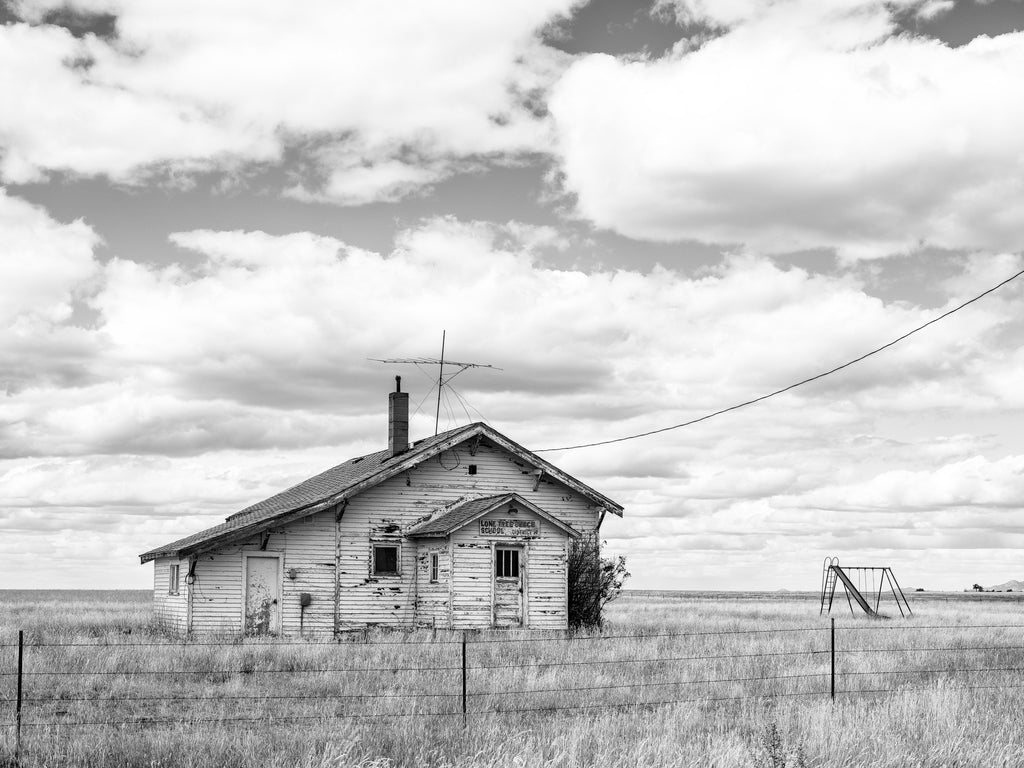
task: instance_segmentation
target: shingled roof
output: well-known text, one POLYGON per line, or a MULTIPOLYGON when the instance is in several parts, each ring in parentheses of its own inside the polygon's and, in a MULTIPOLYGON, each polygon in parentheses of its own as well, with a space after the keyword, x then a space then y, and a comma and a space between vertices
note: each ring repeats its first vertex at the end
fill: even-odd
POLYGON ((512 492, 473 499, 459 504, 431 519, 410 528, 406 535, 413 537, 424 536, 445 536, 507 503, 512 502, 536 514, 574 537, 581 536, 580 532, 546 512, 518 494, 512 492))
POLYGON ((470 424, 418 441, 406 452, 394 457, 386 450, 351 459, 268 498, 229 516, 224 523, 141 554, 142 564, 160 557, 184 557, 257 534, 272 527, 322 511, 372 487, 464 441, 480 436, 525 459, 541 470, 614 514, 622 516, 622 506, 570 476, 485 424, 480 422, 470 424))

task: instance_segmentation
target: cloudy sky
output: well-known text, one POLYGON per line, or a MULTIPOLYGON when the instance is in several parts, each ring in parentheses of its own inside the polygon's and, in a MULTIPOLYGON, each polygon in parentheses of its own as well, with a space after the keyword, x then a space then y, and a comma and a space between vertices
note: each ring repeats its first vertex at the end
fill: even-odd
MULTIPOLYGON (((133 0, 0 0, 0 521, 0 583, 5 587, 146 588, 152 576, 136 554, 209 525, 309 475, 386 444, 386 394, 400 372, 415 403, 414 438, 433 434, 432 371, 383 365, 367 358, 437 356, 444 329, 449 357, 501 367, 465 372, 441 406, 441 429, 481 419, 533 450, 605 440, 682 422, 804 379, 882 344, 1024 269, 1024 1, 1013 0, 698 0, 482 3, 475 0, 312 0, 297 10, 278 3, 133 0)), ((605 524, 609 550, 626 555, 636 588, 817 589, 822 558, 892 565, 904 586, 948 590, 1024 577, 1024 285, 1022 278, 881 355, 783 396, 687 428, 614 445, 544 455, 626 506, 625 518, 605 524)))

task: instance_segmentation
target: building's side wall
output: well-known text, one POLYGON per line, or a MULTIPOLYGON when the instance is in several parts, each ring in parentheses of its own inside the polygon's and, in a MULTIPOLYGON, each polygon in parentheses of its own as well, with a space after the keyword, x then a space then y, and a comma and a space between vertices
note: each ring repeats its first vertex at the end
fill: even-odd
POLYGON ((188 587, 185 583, 188 566, 188 562, 172 558, 160 558, 154 561, 154 617, 158 624, 172 631, 182 632, 186 629, 187 613, 188 587), (170 565, 178 565, 179 569, 178 588, 178 594, 169 594, 170 565))
POLYGON ((244 553, 275 555, 282 558, 282 580, 280 596, 281 626, 285 634, 299 634, 300 626, 305 634, 333 632, 334 612, 335 528, 333 511, 326 511, 292 523, 270 533, 265 549, 260 549, 260 537, 199 557, 195 573, 192 632, 242 632, 244 589, 244 553), (303 611, 300 600, 302 593, 310 593, 311 603, 303 611))
POLYGON ((494 565, 492 558, 493 545, 515 544, 523 546, 524 570, 523 596, 524 626, 531 629, 563 629, 567 627, 566 582, 567 534, 556 526, 525 510, 519 510, 517 517, 538 521, 537 536, 521 537, 506 535, 481 535, 480 525, 482 521, 506 519, 510 516, 506 506, 490 513, 453 533, 451 539, 454 555, 453 578, 453 623, 455 628, 486 627, 492 623, 494 565))
POLYGON ((241 606, 243 597, 241 546, 230 546, 198 557, 192 586, 192 632, 205 633, 236 633, 242 630, 241 606))
POLYGON ((565 533, 546 521, 541 521, 541 537, 528 541, 527 570, 527 616, 528 627, 534 629, 566 629, 568 625, 567 582, 567 569, 569 538, 565 533))
POLYGON ((332 633, 334 628, 335 544, 335 519, 333 510, 328 510, 293 523, 276 535, 284 539, 284 581, 282 595, 282 630, 288 634, 297 634, 301 627, 304 634, 332 633), (303 610, 300 599, 303 592, 311 596, 311 604, 303 610), (295 579, 291 578, 293 568, 295 579))
MULTIPOLYGON (((600 510, 580 495, 548 478, 543 478, 534 492, 536 478, 530 466, 499 448, 482 442, 472 457, 466 443, 429 460, 352 499, 345 512, 341 529, 340 606, 343 625, 383 624, 397 626, 431 625, 448 609, 458 616, 456 627, 470 620, 472 626, 481 626, 477 620, 466 618, 479 612, 475 602, 463 594, 450 607, 436 604, 440 597, 427 587, 428 600, 420 600, 425 584, 417 543, 402 538, 401 532, 439 508, 462 499, 513 491, 583 533, 595 530, 600 510), (375 578, 370 572, 372 541, 401 541, 401 575, 375 578), (469 474, 469 465, 476 465, 476 474, 469 474)), ((488 591, 484 616, 490 613, 490 544, 485 547, 462 547, 467 552, 453 554, 453 569, 476 567, 477 579, 488 591), (458 565, 461 556, 466 562, 458 565)), ((537 561, 556 565, 556 555, 542 553, 537 561)), ((537 614, 537 621, 543 624, 546 614, 537 614)), ((461 588, 474 592, 468 583, 461 588)))

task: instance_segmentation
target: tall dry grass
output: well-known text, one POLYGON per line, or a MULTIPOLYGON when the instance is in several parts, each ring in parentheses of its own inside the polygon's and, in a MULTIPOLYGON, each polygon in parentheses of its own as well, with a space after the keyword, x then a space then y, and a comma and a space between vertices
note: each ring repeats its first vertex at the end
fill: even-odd
MULTIPOLYGON (((837 612, 838 701, 829 701, 829 621, 818 616, 817 596, 717 595, 629 595, 612 605, 603 637, 541 638, 531 633, 481 633, 468 638, 470 713, 465 729, 461 717, 461 644, 458 635, 432 631, 358 633, 337 643, 322 638, 265 641, 220 637, 183 645, 151 624, 148 593, 0 593, 0 673, 13 671, 16 629, 27 632, 23 764, 29 766, 460 766, 721 766, 884 766, 1023 765, 1024 601, 912 595, 915 617, 879 623, 837 612), (80 725, 125 721, 132 725, 80 725)), ((0 676, 0 698, 13 698, 13 675, 0 676)), ((5 728, 3 759, 11 760, 11 728, 5 728)), ((2 723, 11 724, 13 707, 8 700, 2 723)))

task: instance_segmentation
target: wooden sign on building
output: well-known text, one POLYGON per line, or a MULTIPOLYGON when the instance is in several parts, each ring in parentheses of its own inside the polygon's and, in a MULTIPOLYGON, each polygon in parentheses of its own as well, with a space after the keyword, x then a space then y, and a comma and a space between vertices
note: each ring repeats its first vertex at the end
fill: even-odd
POLYGON ((484 519, 479 521, 479 531, 481 536, 492 536, 535 537, 539 535, 539 525, 536 519, 499 518, 501 519, 484 519))

